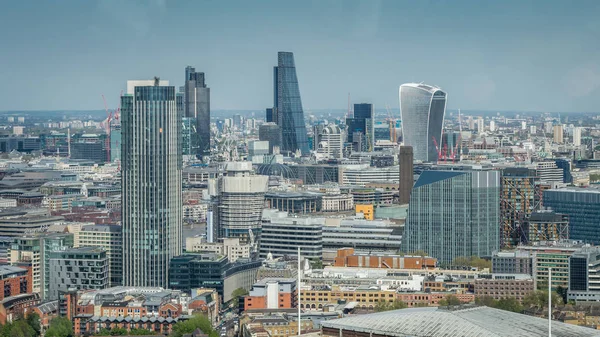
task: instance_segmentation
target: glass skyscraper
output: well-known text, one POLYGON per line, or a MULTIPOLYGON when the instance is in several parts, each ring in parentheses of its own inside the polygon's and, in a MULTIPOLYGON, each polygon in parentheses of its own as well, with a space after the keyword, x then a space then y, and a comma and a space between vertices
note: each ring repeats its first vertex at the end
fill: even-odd
MULTIPOLYGON (((347 118, 346 122, 348 129, 347 136, 348 134, 348 142, 356 145, 355 151, 362 151, 367 152, 373 150, 374 142, 374 114, 373 105, 368 103, 361 103, 359 104, 354 104, 354 113, 352 118, 347 118), (360 139, 355 139, 358 133, 361 135, 360 139)), ((387 139, 389 139, 389 130, 387 139)))
POLYGON ((278 52, 278 66, 274 67, 274 107, 276 108, 277 124, 281 127, 282 133, 282 141, 281 152, 292 153, 300 150, 302 154, 309 154, 309 146, 302 105, 295 65, 293 53, 289 52, 278 52))
POLYGON ((185 94, 184 113, 186 118, 195 118, 196 122, 196 131, 191 140, 191 150, 196 152, 198 159, 210 154, 210 91, 205 82, 205 74, 202 72, 196 72, 194 67, 188 66, 185 70, 186 75, 185 82, 185 94))
POLYGON ((182 251, 182 149, 181 139, 182 117, 176 106, 176 97, 175 88, 156 78, 154 81, 128 81, 128 94, 123 96, 121 101, 122 135, 122 218, 123 240, 123 285, 131 286, 168 287, 167 279, 169 262, 172 257, 180 255, 182 251))
POLYGON ((500 201, 500 174, 496 171, 424 171, 415 184, 411 193, 403 241, 403 251, 409 254, 419 250, 425 251, 428 255, 437 258, 440 263, 450 264, 456 257, 485 256, 491 256, 493 251, 499 249, 500 201))
POLYGON ((408 83, 400 86, 399 92, 402 124, 402 132, 404 145, 413 147, 415 160, 432 162, 436 162, 438 158, 437 152, 435 146, 435 141, 440 147, 442 143, 441 139, 444 117, 446 106, 447 94, 438 88, 424 84, 412 83, 408 83))

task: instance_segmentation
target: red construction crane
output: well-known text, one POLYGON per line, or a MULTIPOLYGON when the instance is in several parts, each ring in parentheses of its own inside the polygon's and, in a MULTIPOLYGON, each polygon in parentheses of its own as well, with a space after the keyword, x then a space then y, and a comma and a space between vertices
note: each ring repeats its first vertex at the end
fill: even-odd
POLYGON ((121 98, 123 94, 123 90, 121 90, 119 98, 119 104, 117 109, 114 114, 114 118, 115 120, 119 120, 120 114, 121 102, 121 98))
POLYGON ((460 155, 458 152, 458 147, 462 141, 461 138, 462 135, 459 132, 459 135, 457 139, 457 141, 451 153, 452 160, 453 164, 457 158, 457 156, 459 157, 458 160, 460 160, 460 155))
POLYGON ((435 146, 438 157, 438 161, 441 161, 442 157, 442 153, 434 136, 432 136, 433 141, 435 146))

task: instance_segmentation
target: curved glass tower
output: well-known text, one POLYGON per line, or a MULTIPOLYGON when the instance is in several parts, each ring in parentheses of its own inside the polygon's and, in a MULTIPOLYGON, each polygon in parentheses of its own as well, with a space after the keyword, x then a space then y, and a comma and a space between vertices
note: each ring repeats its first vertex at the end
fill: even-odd
POLYGON ((399 93, 401 112, 403 141, 405 146, 413 146, 414 160, 436 162, 438 158, 435 143, 441 144, 442 129, 443 125, 447 96, 445 92, 438 88, 424 84, 412 83, 408 83, 400 86, 399 93))

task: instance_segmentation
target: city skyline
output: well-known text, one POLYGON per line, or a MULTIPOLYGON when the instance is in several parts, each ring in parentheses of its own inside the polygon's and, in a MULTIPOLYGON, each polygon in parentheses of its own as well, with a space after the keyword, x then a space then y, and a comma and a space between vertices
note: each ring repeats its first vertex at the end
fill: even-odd
POLYGON ((142 4, 107 1, 40 3, 35 14, 29 11, 26 4, 11 2, 0 16, 0 31, 11 32, 3 38, 7 46, 0 55, 8 80, 0 88, 5 95, 0 110, 93 110, 102 108, 101 94, 106 94, 110 106, 118 106, 117 95, 125 78, 136 78, 149 73, 172 79, 180 79, 181 69, 190 63, 203 70, 211 80, 213 110, 228 109, 264 109, 271 100, 269 69, 274 51, 289 50, 296 54, 305 109, 343 108, 349 91, 354 102, 371 102, 377 107, 390 106, 396 109, 395 90, 401 83, 422 81, 440 86, 452 94, 450 109, 548 111, 598 111, 595 101, 600 89, 600 65, 598 61, 600 27, 595 20, 600 4, 591 0, 576 6, 557 1, 537 1, 482 4, 474 1, 413 3, 389 1, 350 1, 312 2, 310 7, 303 4, 282 4, 267 1, 252 5, 241 2, 206 3, 188 3, 158 1, 142 4), (206 30, 194 37, 199 41, 193 45, 187 43, 191 17, 198 11, 207 12, 206 30), (28 71, 35 73, 38 89, 33 93, 23 90, 31 78, 21 75, 28 71), (163 41, 166 48, 142 55, 140 46, 163 41))

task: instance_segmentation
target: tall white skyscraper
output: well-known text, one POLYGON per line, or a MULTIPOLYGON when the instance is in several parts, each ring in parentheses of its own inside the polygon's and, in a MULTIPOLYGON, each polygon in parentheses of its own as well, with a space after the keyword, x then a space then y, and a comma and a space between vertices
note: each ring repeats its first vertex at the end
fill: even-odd
POLYGON ((182 149, 181 138, 182 116, 176 105, 177 95, 174 87, 156 78, 149 81, 128 81, 128 92, 121 98, 122 148, 122 212, 123 246, 123 285, 131 286, 168 287, 168 267, 171 258, 182 253, 182 149))
POLYGON ((491 120, 493 121, 490 121, 490 125, 489 126, 490 132, 495 132, 496 128, 495 121, 491 120))
POLYGON ((573 130, 573 145, 576 146, 581 146, 581 131, 582 131, 580 127, 574 127, 573 130))
POLYGON ((479 134, 481 134, 485 132, 485 126, 484 121, 482 117, 478 117, 477 122, 477 130, 479 134))
POLYGON ((414 159, 423 161, 436 162, 438 158, 435 143, 441 146, 442 142, 441 138, 447 98, 447 94, 439 88, 421 83, 410 83, 401 85, 399 90, 402 124, 402 131, 404 146, 413 146, 414 159))
POLYGON ((562 144, 563 142, 563 134, 564 132, 563 125, 559 124, 553 126, 553 141, 558 144, 562 144))

